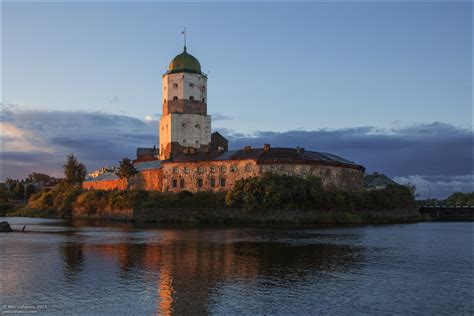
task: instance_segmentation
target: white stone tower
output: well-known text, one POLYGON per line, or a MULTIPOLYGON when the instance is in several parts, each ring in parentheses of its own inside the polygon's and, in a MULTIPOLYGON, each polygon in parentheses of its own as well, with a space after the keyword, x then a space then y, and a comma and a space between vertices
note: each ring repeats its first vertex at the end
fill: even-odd
POLYGON ((181 153, 188 154, 192 154, 198 152, 210 152, 211 144, 211 116, 207 115, 207 77, 202 73, 199 61, 194 57, 186 52, 186 45, 183 52, 175 57, 170 63, 168 70, 163 76, 162 80, 163 96, 163 110, 162 117, 160 121, 160 143, 159 154, 160 160, 168 160, 181 153))

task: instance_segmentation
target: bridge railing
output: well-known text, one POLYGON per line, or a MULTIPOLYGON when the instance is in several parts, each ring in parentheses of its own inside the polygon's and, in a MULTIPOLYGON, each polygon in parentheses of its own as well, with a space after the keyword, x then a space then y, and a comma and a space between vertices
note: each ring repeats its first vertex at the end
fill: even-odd
POLYGON ((474 205, 421 205, 421 207, 426 208, 474 208, 474 205))

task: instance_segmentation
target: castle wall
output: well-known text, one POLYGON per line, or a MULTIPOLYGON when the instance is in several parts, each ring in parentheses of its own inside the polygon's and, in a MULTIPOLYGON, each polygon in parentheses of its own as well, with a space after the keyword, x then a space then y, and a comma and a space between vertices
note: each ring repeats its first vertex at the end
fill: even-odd
POLYGON ((255 160, 250 159, 248 160, 220 161, 205 161, 195 162, 173 163, 166 163, 162 165, 163 171, 163 191, 177 192, 187 190, 192 192, 203 191, 223 191, 232 189, 236 181, 240 179, 253 176, 257 176, 260 172, 255 160), (221 186, 221 179, 225 179, 225 185, 221 186), (201 180, 202 186, 197 185, 201 180))
POLYGON ((261 173, 270 172, 281 175, 297 176, 302 177, 314 176, 321 179, 323 186, 328 187, 334 187, 351 190, 359 190, 363 189, 363 182, 364 172, 357 168, 353 168, 338 166, 321 165, 311 164, 284 164, 281 163, 277 164, 264 164, 260 165, 261 173))
POLYGON ((113 189, 125 190, 127 187, 128 183, 127 179, 112 179, 108 180, 90 181, 83 182, 82 188, 86 189, 107 190, 115 190, 113 189))
MULTIPOLYGON (((350 190, 363 190, 363 179, 364 173, 362 169, 340 166, 309 164, 288 164, 283 163, 267 164, 258 164, 255 159, 240 160, 206 161, 173 163, 169 162, 163 163, 161 169, 153 169, 141 171, 137 175, 130 179, 130 188, 157 191, 172 192, 189 191, 193 192, 204 191, 222 191, 231 190, 237 181, 244 178, 256 176, 269 172, 277 174, 302 177, 314 176, 320 178, 324 186, 350 190)), ((116 179, 112 180, 92 181, 84 182, 83 187, 104 190, 118 189, 123 190, 127 188, 127 180, 116 179)))
POLYGON ((169 150, 166 148, 173 143, 177 143, 182 147, 190 147, 198 149, 203 145, 210 145, 211 141, 211 116, 195 114, 186 114, 172 113, 161 118, 160 125, 160 159, 170 159, 166 154, 169 150))
POLYGON ((133 188, 152 191, 162 191, 163 181, 163 173, 162 169, 152 169, 146 170, 141 171, 136 175, 130 179, 130 186, 133 188))

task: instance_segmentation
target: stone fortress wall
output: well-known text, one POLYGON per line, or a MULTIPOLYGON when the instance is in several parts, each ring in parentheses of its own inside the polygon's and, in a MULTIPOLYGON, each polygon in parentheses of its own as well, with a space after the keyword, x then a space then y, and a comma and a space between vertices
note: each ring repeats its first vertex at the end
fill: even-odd
MULTIPOLYGON (((244 178, 258 176, 268 172, 276 174, 303 177, 314 176, 320 178, 325 187, 335 187, 350 190, 363 190, 364 168, 349 168, 344 166, 321 165, 305 163, 258 163, 254 158, 245 160, 202 161, 190 162, 161 162, 161 168, 139 171, 139 174, 130 179, 130 186, 137 189, 150 190, 165 192, 172 192, 189 191, 193 192, 204 191, 224 191, 231 190, 237 181, 244 178)), ((110 190, 115 189, 124 190, 128 185, 127 179, 121 180, 116 175, 115 179, 96 180, 84 182, 83 188, 110 190)))

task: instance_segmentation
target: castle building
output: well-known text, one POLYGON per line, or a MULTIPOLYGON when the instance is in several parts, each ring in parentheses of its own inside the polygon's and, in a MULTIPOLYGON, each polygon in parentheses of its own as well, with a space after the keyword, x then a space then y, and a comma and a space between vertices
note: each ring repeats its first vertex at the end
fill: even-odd
POLYGON ((201 67, 199 61, 193 56, 187 53, 185 46, 184 51, 173 59, 170 64, 167 72, 163 75, 162 82, 162 117, 160 121, 160 137, 159 160, 168 160, 178 153, 210 152, 211 148, 211 116, 207 115, 207 76, 201 72, 201 67))
POLYGON ((145 148, 137 148, 137 158, 133 161, 138 174, 128 180, 119 178, 114 172, 104 173, 96 177, 87 179, 83 184, 83 188, 108 189, 125 189, 130 186, 147 190, 179 192, 186 190, 194 192, 208 190, 219 191, 232 189, 236 181, 247 177, 258 176, 267 172, 301 177, 314 176, 319 177, 324 185, 347 189, 363 189, 365 168, 333 154, 305 150, 304 148, 274 148, 267 144, 260 148, 245 147, 237 150, 229 150, 229 141, 218 132, 211 133, 211 117, 207 112, 207 75, 202 72, 199 61, 185 50, 171 61, 167 71, 162 77, 162 115, 159 125, 159 147, 145 148))

